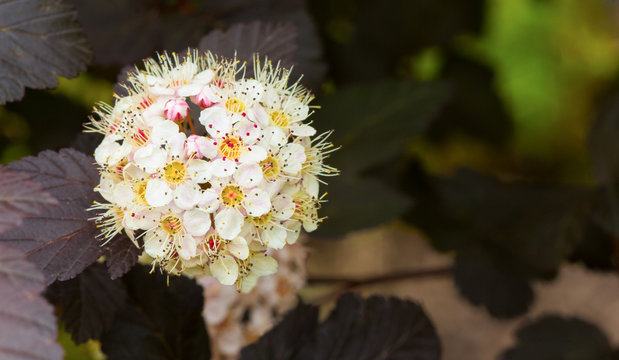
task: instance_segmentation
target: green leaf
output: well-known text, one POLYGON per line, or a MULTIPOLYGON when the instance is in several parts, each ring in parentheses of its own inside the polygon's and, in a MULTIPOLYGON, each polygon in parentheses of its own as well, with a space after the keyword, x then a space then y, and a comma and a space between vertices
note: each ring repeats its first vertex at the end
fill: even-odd
POLYGON ((515 346, 504 353, 501 359, 510 360, 545 360, 549 359, 582 360, 613 360, 612 350, 607 337, 599 328, 592 324, 576 318, 565 318, 551 315, 547 315, 519 329, 517 333, 517 342, 515 346))
POLYGON ((181 276, 168 276, 157 273, 149 274, 149 270, 143 266, 136 266, 123 277, 129 296, 129 303, 116 317, 112 326, 101 338, 102 348, 108 360, 127 360, 131 359, 170 360, 182 359, 203 360, 210 359, 210 344, 202 313, 204 302, 201 288, 194 280, 181 276))
POLYGON ((58 82, 57 76, 72 77, 77 76, 78 72, 86 70, 86 64, 90 62, 92 55, 90 48, 81 28, 76 20, 76 13, 72 8, 62 2, 54 0, 0 0, 0 58, 2 62, 0 69, 0 104, 20 99, 24 96, 24 87, 39 89, 50 88, 56 86, 58 82))
POLYGON ((335 308, 330 315, 322 324, 316 325, 317 319, 316 310, 302 304, 292 311, 274 328, 263 336, 255 343, 242 350, 241 359, 253 360, 258 359, 282 360, 291 359, 338 359, 343 360, 398 359, 437 360, 441 358, 440 342, 433 325, 419 304, 414 302, 391 297, 374 296, 364 299, 357 295, 347 294, 339 299, 335 308))
POLYGON ((335 94, 319 99, 322 106, 312 117, 316 127, 323 130, 335 129, 330 141, 341 148, 328 159, 328 163, 342 169, 343 176, 366 169, 391 159, 401 153, 408 141, 425 130, 447 98, 449 87, 439 83, 417 83, 410 81, 383 81, 383 82, 350 86, 339 90, 335 94))

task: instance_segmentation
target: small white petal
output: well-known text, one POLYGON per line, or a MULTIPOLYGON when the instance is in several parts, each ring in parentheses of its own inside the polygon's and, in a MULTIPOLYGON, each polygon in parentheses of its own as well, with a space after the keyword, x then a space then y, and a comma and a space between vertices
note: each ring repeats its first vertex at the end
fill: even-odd
POLYGON ((211 162, 213 175, 220 177, 226 177, 231 175, 235 173, 236 169, 236 163, 229 159, 224 160, 222 159, 216 159, 211 162))
POLYGON ((201 196, 200 200, 198 204, 200 208, 209 213, 214 212, 218 208, 220 203, 218 199, 219 193, 215 191, 211 188, 204 191, 201 196))
POLYGON ((215 228, 219 234, 223 239, 230 240, 238 236, 242 228, 243 222, 243 216, 236 209, 230 208, 225 208, 215 215, 215 228))
POLYGON ((134 155, 133 160, 138 167, 144 168, 146 172, 151 173, 155 172, 159 169, 163 168, 165 165, 167 157, 167 152, 164 150, 152 144, 145 147, 141 148, 136 151, 134 155))
POLYGON ((242 260, 246 260, 249 255, 249 250, 247 242, 244 238, 239 236, 232 240, 227 244, 227 248, 230 253, 237 258, 242 260))
POLYGON ((263 174, 262 169, 259 164, 255 163, 244 163, 239 166, 234 175, 234 177, 238 184, 243 187, 252 187, 257 186, 261 182, 263 178, 263 174))
POLYGON ((187 161, 187 173, 189 174, 191 181, 201 184, 207 182, 211 178, 212 174, 212 165, 207 161, 202 160, 198 159, 191 159, 187 161))
POLYGON ((281 163, 281 167, 283 172, 293 175, 298 173, 301 171, 303 164, 306 160, 305 150, 304 147, 296 143, 289 143, 284 146, 280 149, 279 156, 281 163))
POLYGON ((205 234, 210 229, 211 225, 210 215, 206 212, 202 210, 198 209, 194 209, 184 213, 183 217, 183 221, 185 228, 190 235, 197 236, 201 236, 205 234))
POLYGON ((230 119, 227 115, 226 111, 224 107, 219 105, 215 105, 213 106, 202 110, 199 119, 200 123, 205 127, 208 133, 212 136, 216 136, 220 133, 229 133, 231 129, 231 123, 230 119))
POLYGON ((240 157, 239 156, 239 161, 243 163, 252 162, 256 163, 266 159, 267 155, 267 151, 262 147, 257 145, 254 145, 245 149, 244 149, 240 157))
POLYGON ((193 208, 197 205, 200 200, 201 196, 201 192, 199 186, 192 182, 188 181, 179 185, 173 190, 174 198, 174 204, 181 209, 185 210, 189 210, 193 208))
POLYGON ((252 121, 255 122, 261 126, 259 127, 265 128, 269 126, 269 120, 270 118, 268 114, 264 109, 262 106, 256 105, 256 106, 249 108, 246 113, 247 117, 252 121))
POLYGON ((287 135, 278 127, 274 127, 272 126, 265 129, 264 134, 266 141, 271 145, 276 147, 280 147, 287 143, 287 135))
MULTIPOLYGON (((121 182, 114 187, 113 192, 113 197, 115 201, 119 206, 124 207, 131 206, 135 198, 135 194, 131 185, 129 182, 121 182)), ((102 187, 103 183, 102 181, 101 185, 102 187)))
POLYGON ((305 137, 312 136, 316 134, 316 130, 312 127, 308 125, 304 124, 300 125, 292 126, 291 127, 290 129, 292 134, 296 136, 305 137))
POLYGON ((314 197, 318 198, 319 192, 319 182, 316 176, 312 174, 308 174, 303 177, 303 182, 302 182, 304 190, 311 196, 314 197))
POLYGON ((200 92, 202 90, 203 86, 202 84, 189 84, 183 86, 176 91, 177 95, 185 97, 189 97, 194 96, 200 92))
POLYGON ((198 84, 205 85, 212 81, 213 77, 214 79, 215 73, 210 68, 199 73, 195 76, 193 81, 198 84))
POLYGON ((277 261, 273 257, 265 255, 257 255, 252 258, 251 262, 252 264, 252 268, 251 273, 259 276, 264 276, 273 274, 277 271, 278 265, 277 261))
POLYGON ((271 206, 270 198, 268 194, 264 190, 256 188, 252 190, 248 193, 244 199, 244 206, 247 211, 248 215, 256 217, 266 214, 270 210, 271 206))
POLYGON ((188 234, 184 234, 179 237, 178 242, 176 245, 177 252, 182 259, 188 260, 196 255, 197 246, 197 242, 195 238, 188 234))
POLYGON ((145 234, 144 239, 144 250, 147 254, 153 258, 161 258, 165 257, 169 243, 159 233, 152 231, 150 231, 145 234))
POLYGON ((157 179, 150 179, 147 184, 145 194, 145 198, 149 205, 156 207, 167 205, 171 201, 173 197, 173 193, 168 184, 164 181, 157 179))
POLYGON ((162 144, 167 141, 167 139, 176 134, 179 133, 179 128, 177 124, 169 120, 165 120, 158 123, 153 127, 151 133, 150 140, 153 144, 158 145, 162 144))
POLYGON ((238 266, 236 262, 232 256, 228 255, 221 256, 210 265, 210 270, 213 276, 219 280, 221 284, 226 285, 233 285, 238 277, 238 266))
POLYGON ((286 220, 290 218, 294 214, 295 208, 294 202, 290 196, 286 194, 282 194, 275 197, 272 202, 273 208, 273 216, 278 220, 286 220))
POLYGON ((287 232, 286 230, 276 226, 272 227, 263 231, 261 236, 264 243, 266 245, 270 248, 279 249, 283 248, 286 244, 286 240, 287 232))

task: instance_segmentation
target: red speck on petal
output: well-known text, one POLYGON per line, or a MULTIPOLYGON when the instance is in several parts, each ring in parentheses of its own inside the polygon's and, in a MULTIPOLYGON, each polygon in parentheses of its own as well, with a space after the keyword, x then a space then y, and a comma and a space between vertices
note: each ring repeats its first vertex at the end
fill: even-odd
POLYGON ((212 128, 213 127, 212 124, 209 124, 209 128, 212 128))
POLYGON ((255 123, 254 126, 254 128, 257 128, 258 127, 255 123))
POLYGON ((246 113, 244 111, 242 114, 243 117, 246 117, 246 113))
POLYGON ((246 136, 249 136, 251 134, 248 132, 247 131, 246 136))

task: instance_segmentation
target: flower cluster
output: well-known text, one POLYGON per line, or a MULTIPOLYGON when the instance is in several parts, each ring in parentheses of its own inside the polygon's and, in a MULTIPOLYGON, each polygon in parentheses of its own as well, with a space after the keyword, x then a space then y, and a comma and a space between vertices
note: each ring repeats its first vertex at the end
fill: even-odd
POLYGON ((329 132, 315 136, 316 130, 305 121, 315 107, 308 104, 314 97, 297 82, 289 86, 289 70, 255 58, 252 78, 246 77, 246 65, 236 60, 222 59, 208 53, 189 52, 182 58, 175 54, 145 61, 145 70, 130 73, 126 87, 129 95, 117 98, 114 106, 100 105, 87 128, 106 136, 94 152, 95 160, 100 167, 101 181, 96 189, 108 203, 96 203, 92 208, 101 211, 97 218, 106 242, 122 231, 137 243, 141 236, 145 252, 154 264, 171 274, 210 274, 225 285, 236 284, 241 291, 248 292, 260 276, 276 272, 278 262, 264 252, 269 248, 278 249, 297 241, 301 228, 312 232, 322 219, 316 214, 323 200, 319 193, 320 176, 337 174, 337 170, 322 162, 334 148, 327 140, 329 132))
POLYGON ((240 293, 227 286, 223 286, 211 277, 198 277, 196 281, 204 287, 205 304, 203 313, 208 329, 214 359, 223 360, 230 360, 237 359, 243 347, 255 341, 274 326, 286 313, 298 304, 298 293, 305 284, 307 279, 307 269, 306 262, 309 251, 298 243, 278 250, 268 250, 271 255, 279 262, 279 268, 276 274, 260 278, 253 290, 246 294, 240 293))

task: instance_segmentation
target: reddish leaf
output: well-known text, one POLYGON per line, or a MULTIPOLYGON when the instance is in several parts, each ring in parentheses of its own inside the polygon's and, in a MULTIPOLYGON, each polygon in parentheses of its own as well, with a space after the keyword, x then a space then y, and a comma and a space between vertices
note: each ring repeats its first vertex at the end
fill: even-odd
POLYGON ((24 256, 19 250, 0 244, 0 358, 6 360, 49 360, 62 359, 64 354, 62 347, 56 342, 57 334, 57 327, 52 307, 39 295, 45 288, 42 274, 37 270, 36 266, 25 260, 24 256))
POLYGON ((0 243, 12 245, 26 252, 28 259, 36 264, 43 272, 48 284, 57 279, 66 280, 73 278, 104 253, 95 237, 98 233, 94 223, 88 219, 94 215, 85 211, 98 196, 92 189, 99 183, 99 176, 91 157, 72 149, 64 149, 59 152, 47 151, 42 152, 36 157, 27 157, 19 161, 11 163, 6 167, 28 174, 31 180, 41 184, 42 188, 58 200, 60 205, 48 208, 38 215, 25 218, 21 227, 0 234, 0 243))
POLYGON ((134 243, 124 234, 121 234, 108 243, 105 248, 106 261, 105 261, 109 275, 110 275, 111 279, 115 279, 119 278, 129 271, 137 262, 139 256, 142 252, 142 247, 136 247, 134 243))
POLYGON ((0 233, 5 231, 15 226, 21 225, 23 217, 37 215, 44 208, 58 204, 57 200, 53 198, 50 194, 42 190, 41 184, 36 182, 30 181, 27 174, 14 171, 4 168, 0 168, 0 233))
POLYGON ((77 76, 78 72, 86 70, 86 64, 90 61, 92 54, 86 38, 76 20, 75 10, 62 2, 54 0, 0 0, 0 58, 2 62, 0 69, 0 104, 23 98, 25 87, 40 89, 54 87, 58 83, 57 76, 71 77, 77 76))

